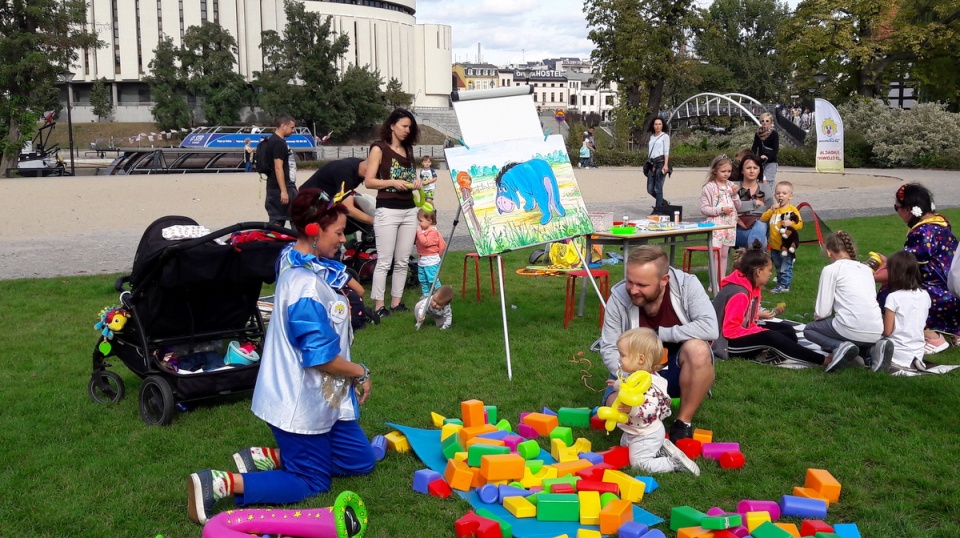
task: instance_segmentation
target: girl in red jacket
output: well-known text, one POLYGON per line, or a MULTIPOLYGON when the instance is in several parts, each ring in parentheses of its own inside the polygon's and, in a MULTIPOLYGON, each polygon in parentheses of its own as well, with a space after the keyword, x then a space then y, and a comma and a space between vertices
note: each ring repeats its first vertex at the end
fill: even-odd
POLYGON ((418 266, 418 277, 424 297, 429 296, 431 292, 431 286, 433 283, 433 289, 438 289, 441 285, 437 274, 440 268, 441 256, 446 247, 445 241, 436 227, 437 219, 435 211, 428 211, 420 209, 417 216, 419 225, 416 236, 416 247, 419 255, 418 266))
POLYGON ((720 337, 713 344, 714 354, 721 359, 731 356, 752 357, 765 350, 782 358, 822 365, 828 372, 857 355, 857 347, 845 348, 835 355, 824 356, 799 344, 795 327, 787 323, 769 321, 782 311, 782 307, 770 312, 761 308, 761 292, 771 276, 774 263, 756 241, 753 246, 742 256, 734 271, 722 281, 720 291, 714 300, 714 305, 720 325, 720 337), (757 324, 759 320, 766 320, 762 326, 757 324))

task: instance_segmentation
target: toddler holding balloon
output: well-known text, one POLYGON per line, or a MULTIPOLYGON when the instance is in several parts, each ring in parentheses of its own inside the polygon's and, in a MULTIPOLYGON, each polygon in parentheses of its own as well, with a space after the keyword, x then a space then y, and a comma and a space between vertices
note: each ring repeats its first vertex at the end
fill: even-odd
POLYGON ((631 466, 649 473, 684 471, 699 476, 700 470, 697 464, 689 458, 669 440, 665 438, 665 430, 662 420, 671 415, 671 399, 667 392, 667 381, 656 373, 661 367, 665 356, 663 346, 655 332, 648 328, 637 328, 623 332, 616 342, 620 357, 620 371, 617 379, 607 381, 618 390, 624 381, 623 375, 629 375, 638 372, 649 372, 650 383, 644 394, 645 400, 639 405, 632 407, 621 404, 618 410, 627 414, 627 421, 617 424, 623 432, 620 444, 629 448, 631 466))

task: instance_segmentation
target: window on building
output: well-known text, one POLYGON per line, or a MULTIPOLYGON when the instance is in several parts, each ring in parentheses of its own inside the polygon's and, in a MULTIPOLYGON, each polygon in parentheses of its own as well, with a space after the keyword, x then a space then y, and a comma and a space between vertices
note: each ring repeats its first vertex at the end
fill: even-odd
POLYGON ((570 106, 576 106, 577 104, 577 96, 571 94, 570 97, 570 106))
POLYGON ((590 98, 590 105, 592 106, 596 103, 594 102, 595 96, 591 95, 590 98))
POLYGON ((614 105, 614 96, 610 95, 606 95, 608 96, 605 96, 605 105, 612 106, 614 105))
POLYGON ((551 92, 550 95, 550 102, 555 102, 555 92, 551 92))
POLYGON ((473 90, 474 88, 474 84, 471 80, 469 83, 468 81, 468 90, 473 90))
POLYGON ((562 102, 564 101, 564 94, 565 93, 561 92, 559 94, 559 101, 562 102))
POLYGON ((555 83, 550 83, 550 87, 555 87, 555 83))

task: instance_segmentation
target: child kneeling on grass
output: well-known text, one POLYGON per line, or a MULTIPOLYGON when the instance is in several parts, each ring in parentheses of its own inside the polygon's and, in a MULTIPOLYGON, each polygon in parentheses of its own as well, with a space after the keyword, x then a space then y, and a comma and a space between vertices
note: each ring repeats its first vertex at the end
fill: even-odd
POLYGON ((890 292, 884 305, 883 324, 883 335, 893 342, 892 363, 889 370, 894 373, 898 370, 909 369, 924 365, 924 330, 931 303, 930 295, 922 286, 922 280, 918 261, 912 253, 905 251, 899 251, 887 258, 888 286, 890 292))
MULTIPOLYGON (((683 471, 699 476, 700 470, 697 464, 690 459, 669 440, 665 438, 665 430, 662 420, 671 415, 671 399, 667 392, 667 381, 656 373, 662 366, 661 362, 665 357, 663 346, 655 332, 647 327, 627 330, 617 339, 617 346, 620 356, 620 369, 624 378, 635 372, 643 370, 651 373, 652 382, 645 394, 645 402, 632 408, 621 404, 620 411, 628 414, 628 421, 617 425, 623 432, 620 444, 629 448, 631 466, 650 473, 659 473, 683 471)), ((607 382, 619 391, 622 379, 612 379, 607 382)))
POLYGON ((454 294, 452 287, 448 285, 443 285, 431 294, 424 297, 417 303, 414 309, 416 320, 416 326, 418 330, 428 316, 434 319, 436 325, 442 329, 448 329, 452 324, 452 309, 450 305, 452 301, 454 294))

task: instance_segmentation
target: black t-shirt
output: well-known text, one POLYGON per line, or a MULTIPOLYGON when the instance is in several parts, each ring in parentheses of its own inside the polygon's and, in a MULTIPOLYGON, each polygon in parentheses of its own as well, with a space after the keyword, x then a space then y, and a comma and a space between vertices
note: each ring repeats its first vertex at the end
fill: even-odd
POLYGON ((342 187, 345 191, 353 190, 363 184, 363 178, 358 177, 359 164, 365 159, 357 158, 345 158, 328 163, 315 172, 308 180, 301 185, 300 189, 309 188, 319 188, 332 197, 339 193, 342 187))
POLYGON ((266 145, 265 153, 268 169, 266 182, 268 190, 279 190, 275 170, 274 159, 282 159, 283 165, 284 178, 286 183, 290 183, 290 177, 289 160, 290 151, 288 146, 283 138, 276 134, 272 134, 269 138, 261 143, 266 145))

